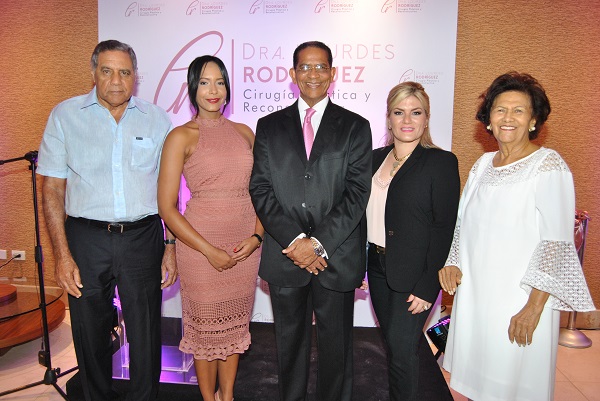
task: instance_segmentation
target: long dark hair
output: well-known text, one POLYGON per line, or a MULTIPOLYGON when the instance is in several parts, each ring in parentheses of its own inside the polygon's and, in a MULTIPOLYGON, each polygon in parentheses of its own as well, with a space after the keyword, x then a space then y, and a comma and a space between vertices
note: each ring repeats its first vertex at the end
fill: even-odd
POLYGON ((199 107, 196 99, 200 78, 205 68, 207 63, 212 62, 218 66, 224 81, 226 90, 226 99, 224 105, 224 109, 230 102, 231 95, 230 86, 230 82, 227 70, 222 60, 217 57, 208 55, 204 55, 193 60, 188 68, 187 80, 188 88, 188 94, 190 102, 194 110, 196 116, 199 112, 199 107))

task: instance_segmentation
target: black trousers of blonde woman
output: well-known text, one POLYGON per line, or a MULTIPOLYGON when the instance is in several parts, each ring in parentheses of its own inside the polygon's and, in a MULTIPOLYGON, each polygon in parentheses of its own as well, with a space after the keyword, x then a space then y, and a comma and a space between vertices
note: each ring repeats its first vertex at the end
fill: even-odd
MULTIPOLYGON (((397 292, 388 287, 386 276, 385 255, 377 253, 374 247, 370 247, 368 257, 368 277, 371 300, 374 309, 387 346, 388 354, 388 366, 390 401, 416 401, 417 393, 419 386, 419 343, 423 333, 423 328, 429 314, 428 311, 413 315, 408 309, 411 303, 405 302, 411 293, 397 292)), ((432 353, 431 358, 435 358, 432 353)))

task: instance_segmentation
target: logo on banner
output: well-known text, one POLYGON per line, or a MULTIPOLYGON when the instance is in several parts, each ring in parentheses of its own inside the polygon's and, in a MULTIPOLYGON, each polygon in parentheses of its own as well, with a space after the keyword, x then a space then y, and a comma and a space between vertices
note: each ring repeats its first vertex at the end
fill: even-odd
POLYGON ((189 64, 200 54, 206 54, 217 55, 223 46, 224 38, 220 32, 214 31, 209 31, 193 39, 177 52, 162 75, 158 85, 154 96, 153 103, 161 107, 170 113, 177 114, 185 104, 189 105, 187 94, 187 72, 189 64))
POLYGON ((139 85, 144 83, 145 81, 146 76, 149 75, 148 72, 144 71, 140 71, 138 70, 135 75, 136 79, 136 84, 139 85))
POLYGON ((320 13, 324 11, 331 13, 349 13, 355 11, 355 0, 319 0, 315 6, 314 13, 320 13))
POLYGON ((443 72, 435 72, 437 71, 430 72, 420 71, 412 69, 408 69, 399 77, 398 83, 402 83, 407 81, 411 81, 420 83, 423 85, 433 85, 439 83, 441 75, 443 75, 443 72))
POLYGON ((249 14, 255 14, 261 12, 265 14, 280 14, 287 13, 291 4, 291 0, 255 0, 251 5, 249 10, 249 14))
POLYGON ((137 2, 133 2, 128 5, 125 11, 125 17, 131 17, 138 16, 142 17, 157 16, 162 14, 162 7, 165 5, 161 3, 153 4, 142 4, 137 2))
POLYGON ((129 17, 133 15, 137 15, 138 13, 138 6, 137 2, 132 2, 127 8, 125 12, 125 17, 129 17))
POLYGON ((422 11, 422 7, 426 0, 385 0, 381 8, 381 12, 384 13, 392 12, 397 13, 416 13, 422 11))
POLYGON ((188 6, 186 10, 186 15, 213 15, 220 14, 224 13, 227 2, 223 1, 205 1, 193 0, 188 6))

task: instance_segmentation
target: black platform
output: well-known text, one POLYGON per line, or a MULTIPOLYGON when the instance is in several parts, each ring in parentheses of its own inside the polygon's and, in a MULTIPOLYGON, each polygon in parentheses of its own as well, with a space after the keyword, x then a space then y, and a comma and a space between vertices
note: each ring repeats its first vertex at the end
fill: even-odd
MULTIPOLYGON (((252 344, 249 350, 241 357, 235 390, 235 401, 278 401, 277 378, 277 362, 276 358, 274 329, 272 324, 262 323, 251 323, 252 344)), ((379 328, 358 328, 354 328, 354 387, 353 400, 358 401, 388 401, 387 365, 385 352, 379 328)), ((423 336, 420 349, 421 359, 419 401, 444 401, 453 399, 444 378, 427 342, 423 336)), ((163 401, 202 401, 198 385, 161 383, 158 400, 163 401)), ((71 401, 84 401, 78 373, 67 382, 67 393, 71 401)), ((316 363, 312 363, 309 384, 309 401, 315 401, 316 363)), ((128 380, 115 380, 115 387, 121 393, 127 392, 128 380)), ((317 361, 314 337, 312 361, 317 361)))

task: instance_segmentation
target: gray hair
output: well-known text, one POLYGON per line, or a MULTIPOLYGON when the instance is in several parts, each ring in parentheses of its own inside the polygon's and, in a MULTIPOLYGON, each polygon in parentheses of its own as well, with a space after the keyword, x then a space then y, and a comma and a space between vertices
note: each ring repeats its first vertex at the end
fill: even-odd
POLYGON ((107 51, 122 51, 128 53, 130 57, 133 67, 134 72, 137 72, 137 60, 136 55, 132 47, 127 44, 121 42, 116 40, 108 40, 98 43, 96 46, 91 57, 90 65, 92 70, 96 69, 98 65, 98 58, 100 53, 107 51))

